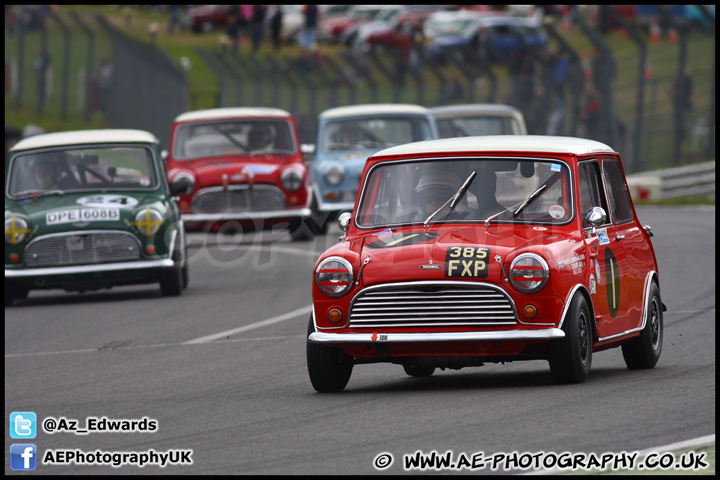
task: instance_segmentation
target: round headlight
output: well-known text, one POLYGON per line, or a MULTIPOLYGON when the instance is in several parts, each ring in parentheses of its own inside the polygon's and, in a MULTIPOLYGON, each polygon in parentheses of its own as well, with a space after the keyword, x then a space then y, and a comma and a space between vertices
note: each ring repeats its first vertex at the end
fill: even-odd
POLYGON ((170 184, 171 186, 172 193, 178 195, 187 195, 191 193, 195 188, 196 181, 194 176, 190 173, 184 171, 179 173, 175 176, 170 184))
POLYGON ((135 215, 135 221, 132 223, 140 233, 149 237, 155 234, 160 227, 164 222, 162 215, 157 211, 148 207, 141 210, 135 215))
POLYGON ((353 278, 353 272, 351 264, 344 258, 333 256, 322 261, 317 268, 315 274, 315 280, 317 285, 323 293, 332 296, 339 296, 349 291, 353 278))
POLYGON ((14 216, 5 219, 5 242, 11 245, 15 245, 24 241, 30 232, 27 222, 24 219, 14 216))
POLYGON ((528 293, 536 292, 546 284, 549 278, 549 269, 545 260, 541 257, 535 254, 529 253, 524 253, 515 258, 511 264, 510 271, 510 279, 514 287, 523 292, 528 293))
POLYGON ((324 168, 323 175, 325 181, 329 184, 334 186, 339 184, 343 181, 344 177, 344 169, 342 166, 335 164, 331 164, 324 168))
POLYGON ((282 172, 281 177, 281 182, 284 189, 288 191, 296 191, 301 188, 303 183, 303 179, 302 172, 295 168, 288 168, 282 172))

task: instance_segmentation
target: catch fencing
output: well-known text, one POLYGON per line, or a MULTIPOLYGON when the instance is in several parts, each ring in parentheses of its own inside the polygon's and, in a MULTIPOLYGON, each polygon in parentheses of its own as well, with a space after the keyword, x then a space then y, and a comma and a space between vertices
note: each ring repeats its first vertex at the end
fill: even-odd
MULTIPOLYGON (((145 129, 153 133, 167 146, 172 121, 180 112, 200 108, 239 106, 269 106, 283 108, 295 116, 302 143, 315 143, 318 114, 330 107, 367 103, 410 103, 428 106, 467 103, 506 103, 522 110, 530 133, 576 136, 603 141, 622 153, 626 173, 673 167, 715 158, 715 115, 714 20, 711 29, 695 30, 667 18, 664 37, 655 43, 643 32, 618 17, 617 23, 637 46, 637 52, 616 56, 592 20, 572 9, 570 16, 562 21, 548 20, 542 26, 549 44, 536 48, 527 45, 521 59, 469 45, 447 50, 440 57, 421 42, 404 54, 392 47, 370 52, 347 48, 328 55, 322 47, 311 55, 292 57, 243 51, 236 55, 228 49, 195 48, 196 53, 215 76, 218 95, 212 105, 193 106, 186 71, 157 47, 132 39, 109 24, 102 16, 82 17, 71 12, 51 13, 41 24, 6 32, 6 110, 34 109, 39 113, 52 110, 69 119, 105 118, 112 127, 145 129), (566 41, 568 24, 590 47, 566 41), (713 62, 695 60, 701 53, 713 62), (670 39, 670 26, 677 33, 670 39)), ((617 15, 608 5, 606 14, 617 15)))

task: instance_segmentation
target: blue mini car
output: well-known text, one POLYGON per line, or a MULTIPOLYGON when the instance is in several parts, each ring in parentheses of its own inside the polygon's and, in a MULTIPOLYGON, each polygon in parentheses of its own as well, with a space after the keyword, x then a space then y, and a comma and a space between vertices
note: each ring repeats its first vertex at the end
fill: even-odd
POLYGON ((314 158, 311 163, 311 171, 313 183, 312 215, 317 233, 326 233, 329 224, 341 213, 353 209, 362 172, 367 158, 379 151, 392 146, 414 142, 439 138, 436 124, 434 118, 428 109, 422 106, 405 104, 368 104, 362 105, 339 107, 326 110, 320 114, 317 139, 314 158))

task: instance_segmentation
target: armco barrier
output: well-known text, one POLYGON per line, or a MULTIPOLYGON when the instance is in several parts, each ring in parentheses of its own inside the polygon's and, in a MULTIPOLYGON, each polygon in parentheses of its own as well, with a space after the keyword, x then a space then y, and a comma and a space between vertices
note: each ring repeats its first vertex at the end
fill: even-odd
POLYGON ((715 160, 681 167, 664 169, 628 175, 627 180, 631 195, 634 200, 649 201, 681 197, 706 197, 715 198, 715 160))

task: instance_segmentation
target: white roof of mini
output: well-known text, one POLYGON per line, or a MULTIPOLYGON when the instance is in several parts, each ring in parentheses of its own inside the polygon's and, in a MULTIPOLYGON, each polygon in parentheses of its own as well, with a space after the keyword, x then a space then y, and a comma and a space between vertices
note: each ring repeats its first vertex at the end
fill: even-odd
POLYGON ((289 112, 278 108, 262 107, 230 107, 226 108, 220 108, 192 111, 183 113, 176 117, 175 122, 196 121, 210 120, 215 119, 249 117, 290 117, 289 112))
POLYGON ((15 144, 10 151, 25 150, 29 149, 86 144, 102 144, 117 143, 140 142, 158 142, 158 139, 152 134, 146 131, 130 129, 101 129, 97 130, 87 130, 60 132, 36 135, 22 140, 15 144))
POLYGON ((426 154, 431 155, 466 152, 519 152, 573 154, 578 155, 593 153, 616 153, 613 149, 605 144, 594 140, 572 137, 533 135, 494 135, 490 136, 459 137, 415 142, 396 146, 381 151, 375 154, 373 158, 384 156, 412 154, 426 154))
POLYGON ((437 117, 445 117, 468 116, 475 114, 490 113, 497 114, 514 115, 521 114, 520 110, 513 106, 502 104, 460 104, 456 105, 448 105, 430 108, 430 110, 433 115, 437 117))
POLYGON ((366 104, 362 105, 358 105, 337 107, 326 110, 320 114, 320 118, 327 118, 351 116, 364 116, 378 114, 426 114, 430 111, 423 106, 410 104, 366 104))

